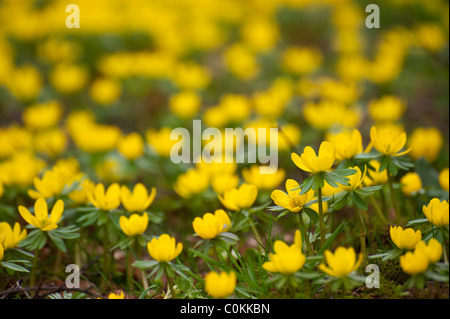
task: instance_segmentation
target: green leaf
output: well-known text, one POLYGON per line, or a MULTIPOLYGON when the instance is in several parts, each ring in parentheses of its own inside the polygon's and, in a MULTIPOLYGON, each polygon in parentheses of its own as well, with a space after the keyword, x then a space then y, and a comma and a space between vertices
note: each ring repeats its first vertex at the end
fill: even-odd
POLYGON ((365 201, 354 192, 350 192, 349 195, 349 196, 353 203, 355 205, 359 208, 365 210, 369 209, 368 208, 368 206, 365 201))
POLYGON ((329 207, 334 211, 336 211, 342 209, 347 203, 349 193, 347 192, 343 192, 341 193, 339 193, 335 198, 335 202, 329 207))
POLYGON ((67 250, 66 246, 64 242, 61 237, 60 238, 57 234, 50 232, 48 232, 48 234, 50 238, 55 245, 58 249, 65 253, 67 250))
MULTIPOLYGON (((310 208, 306 207, 305 206, 302 210, 302 212, 306 213, 308 216, 313 222, 313 223, 317 223, 319 219, 317 212, 310 208)), ((301 215, 300 218, 302 218, 301 215)))
POLYGON ((421 219, 416 219, 408 222, 406 225, 407 226, 416 225, 426 223, 430 221, 426 218, 419 218, 421 219))
POLYGON ((151 268, 158 264, 159 262, 155 260, 136 260, 132 265, 137 268, 142 269, 146 269, 151 268))
POLYGON ((0 262, 0 265, 6 268, 10 269, 14 271, 23 272, 29 273, 30 271, 24 267, 16 264, 17 263, 10 262, 4 261, 6 262, 0 262))

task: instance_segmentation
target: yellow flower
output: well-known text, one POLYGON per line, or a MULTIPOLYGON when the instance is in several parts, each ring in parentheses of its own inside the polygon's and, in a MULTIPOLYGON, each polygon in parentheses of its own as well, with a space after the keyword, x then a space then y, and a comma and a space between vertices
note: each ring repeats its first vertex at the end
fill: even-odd
POLYGON ((176 193, 185 198, 189 198, 194 195, 199 194, 205 191, 209 186, 209 175, 200 169, 190 168, 184 173, 178 176, 174 186, 173 187, 176 193))
POLYGON ((295 74, 302 75, 311 73, 315 71, 319 68, 321 64, 323 59, 322 52, 314 48, 290 47, 283 53, 282 60, 282 64, 284 69, 295 74))
POLYGON ((93 81, 89 91, 92 100, 101 105, 107 106, 115 102, 120 96, 122 89, 120 83, 115 80, 111 78, 100 78, 93 81))
POLYGON ((272 48, 276 43, 278 39, 279 34, 277 24, 269 19, 259 17, 258 19, 254 17, 246 19, 244 24, 241 29, 241 35, 243 40, 253 51, 258 52, 266 52, 272 48))
POLYGON ((28 64, 16 69, 12 71, 9 81, 7 84, 10 90, 14 95, 17 98, 22 101, 30 101, 36 98, 41 90, 43 81, 41 76, 36 68, 32 65, 28 64))
POLYGON ((206 67, 193 63, 180 63, 174 67, 174 71, 171 77, 173 81, 179 88, 184 89, 192 89, 192 90, 205 88, 209 84, 211 80, 211 76, 209 71, 206 67))
POLYGON ((424 249, 417 249, 412 252, 410 251, 400 257, 400 265, 403 271, 411 275, 416 275, 424 272, 428 269, 429 263, 429 259, 424 249))
POLYGON ((429 242, 425 243, 424 241, 420 241, 417 245, 415 249, 416 250, 423 250, 428 258, 428 259, 430 263, 434 263, 438 262, 441 258, 443 253, 443 249, 442 245, 437 239, 433 238, 431 238, 429 242))
POLYGON ((134 160, 140 157, 144 152, 144 142, 142 136, 135 132, 129 134, 120 138, 119 138, 117 146, 118 150, 123 156, 129 160, 134 160))
POLYGON ((419 45, 430 51, 437 52, 443 48, 448 41, 445 30, 438 24, 434 23, 423 23, 415 28, 414 33, 418 41, 419 45))
POLYGON ((118 294, 114 293, 113 292, 108 295, 108 299, 125 299, 124 292, 122 291, 121 290, 118 294))
POLYGON ((4 250, 11 249, 17 247, 18 243, 22 240, 27 236, 27 232, 24 228, 22 231, 20 225, 17 221, 12 229, 8 223, 4 222, 0 222, 0 246, 3 246, 4 250))
POLYGON ((238 211, 238 210, 250 208, 256 200, 258 193, 257 187, 251 184, 244 183, 238 188, 234 188, 230 190, 225 192, 223 195, 219 195, 218 197, 220 201, 226 208, 234 211, 238 211))
POLYGON ((22 114, 23 121, 27 128, 34 129, 42 129, 51 127, 56 125, 59 121, 61 117, 62 113, 62 107, 58 102, 52 101, 46 103, 36 104, 26 108, 22 114))
POLYGON ((373 100, 369 102, 368 108, 370 116, 374 121, 378 123, 389 122, 394 122, 401 118, 406 108, 406 106, 403 101, 399 98, 395 96, 387 95, 389 96, 384 96, 377 100, 373 100))
POLYGON ((379 172, 380 165, 381 165, 379 161, 375 160, 370 160, 369 165, 374 168, 369 170, 364 179, 364 182, 365 186, 382 185, 387 183, 388 179, 387 170, 383 170, 382 172, 379 172))
POLYGON ((301 169, 308 172, 316 173, 328 170, 333 166, 336 157, 335 150, 335 146, 331 143, 325 141, 321 143, 319 151, 318 156, 317 156, 313 148, 306 146, 303 152, 300 157, 295 153, 291 153, 291 158, 295 165, 301 169))
MULTIPOLYGON (((77 189, 69 193, 68 195, 70 199, 77 203, 84 204, 90 203, 87 195, 89 192, 93 192, 93 191, 95 187, 95 183, 90 180, 86 178, 81 182, 79 189, 77 189)), ((80 178, 83 177, 82 175, 80 178)))
POLYGON ((215 214, 207 213, 202 218, 196 217, 193 222, 193 229, 201 238, 206 239, 211 239, 216 237, 220 233, 228 231, 231 227, 231 221, 229 217, 225 211, 221 209, 217 209, 214 213, 215 214))
POLYGON ((237 187, 239 183, 239 176, 232 174, 224 173, 226 174, 217 174, 211 177, 211 186, 215 193, 219 195, 221 195, 225 192, 229 190, 237 187))
POLYGON ((433 127, 428 128, 420 127, 414 130, 411 135, 409 139, 408 144, 411 149, 409 154, 413 159, 417 159, 423 157, 430 163, 435 161, 438 156, 443 144, 443 138, 441 132, 437 128, 433 127))
POLYGON ((108 125, 98 124, 94 122, 80 122, 77 126, 73 128, 69 128, 71 136, 73 140, 77 147, 86 152, 91 153, 95 153, 106 152, 115 149, 118 141, 121 135, 121 131, 119 127, 112 125, 108 125))
POLYGON ((84 67, 72 64, 65 64, 61 63, 56 66, 50 73, 50 81, 53 87, 58 91, 64 94, 70 94, 75 93, 81 90, 85 84, 88 78, 88 70, 84 67))
POLYGON ((219 273, 212 271, 205 276, 205 289, 208 294, 212 297, 218 299, 225 298, 229 296, 234 292, 236 285, 236 276, 234 272, 227 273, 223 272, 219 273))
POLYGON ((301 140, 302 133, 300 129, 297 125, 291 124, 286 124, 281 126, 279 131, 278 134, 278 147, 279 151, 289 151, 293 144, 294 145, 299 145, 301 140))
POLYGON ((200 108, 202 102, 200 96, 194 91, 182 91, 175 94, 170 97, 169 101, 169 105, 170 109, 173 113, 181 118, 186 119, 192 118, 197 113, 200 108))
POLYGON ((150 255, 153 259, 159 262, 168 262, 176 258, 181 252, 183 248, 182 243, 176 243, 175 238, 171 237, 167 234, 163 234, 158 238, 152 238, 151 242, 147 243, 147 248, 150 255))
POLYGON ((362 153, 363 149, 362 138, 361 134, 356 128, 352 131, 344 131, 334 135, 329 133, 326 140, 335 145, 336 153, 336 160, 340 161, 351 158, 360 153, 362 153))
POLYGON ((133 214, 128 218, 124 216, 120 216, 119 223, 120 227, 125 234, 130 237, 143 234, 146 230, 148 225, 148 217, 147 213, 145 213, 141 216, 137 214, 133 214))
POLYGON ((36 177, 33 179, 33 183, 36 190, 31 190, 33 189, 28 190, 28 194, 31 198, 36 199, 42 197, 46 199, 54 197, 56 195, 61 194, 65 186, 67 181, 61 174, 56 171, 52 169, 53 170, 48 170, 44 172, 42 178, 36 177))
POLYGON ((251 110, 251 103, 248 97, 243 95, 233 94, 226 94, 220 97, 220 101, 218 106, 222 111, 227 119, 231 121, 240 122, 246 120, 250 116, 251 110))
POLYGON ((361 116, 360 112, 355 107, 349 107, 344 103, 334 100, 322 100, 316 103, 314 102, 307 102, 303 108, 303 115, 307 123, 316 129, 322 131, 327 131, 336 128, 355 128, 359 123, 361 116))
POLYGON ((402 192, 406 195, 410 195, 419 191, 422 189, 422 182, 420 177, 417 173, 413 172, 409 172, 402 177, 400 181, 401 185, 402 192))
POLYGON ((260 166, 256 165, 252 165, 250 168, 246 168, 242 169, 242 175, 244 179, 247 183, 255 185, 259 189, 263 189, 267 190, 272 189, 278 186, 284 180, 285 176, 285 171, 282 169, 278 169, 275 173, 271 174, 261 174, 260 170, 260 166))
POLYGON ((363 256, 360 252, 358 260, 356 260, 356 254, 353 247, 347 248, 340 246, 335 250, 334 254, 327 250, 324 254, 328 267, 323 263, 319 265, 319 269, 329 275, 333 277, 339 278, 343 278, 347 276, 354 271, 358 269, 363 259, 363 256))
POLYGON ((440 185, 444 191, 449 191, 449 168, 447 167, 440 172, 439 177, 439 181, 440 185))
POLYGON ((258 75, 260 71, 260 67, 255 55, 245 45, 241 44, 233 44, 227 48, 224 54, 223 58, 226 65, 228 69, 232 74, 240 79, 245 80, 250 80, 254 78, 258 75))
POLYGON ((391 239, 396 246, 401 249, 409 250, 413 250, 416 246, 422 239, 422 235, 420 230, 415 231, 411 228, 406 228, 408 229, 403 230, 403 228, 399 226, 390 226, 390 235, 391 239))
POLYGON ((0 198, 1 198, 4 192, 4 186, 1 180, 0 183, 0 198))
POLYGON ((389 127, 385 127, 379 130, 373 125, 370 131, 371 142, 374 148, 384 155, 395 156, 401 156, 409 152, 410 149, 400 152, 403 147, 405 146, 407 138, 406 133, 393 129, 389 127))
POLYGON ((295 239, 293 245, 289 246, 284 242, 279 240, 275 241, 274 246, 274 253, 269 253, 269 261, 264 263, 263 266, 264 269, 271 272, 279 272, 283 274, 288 275, 292 274, 300 270, 303 266, 306 260, 306 256, 302 252, 302 241, 300 231, 297 230, 295 234, 295 239))
POLYGON ((423 205, 423 212, 428 220, 434 225, 438 227, 443 227, 449 225, 449 205, 448 201, 441 201, 437 198, 433 198, 429 203, 428 206, 423 205))
POLYGON ((299 212, 303 207, 307 203, 313 199, 314 193, 312 190, 302 195, 298 195, 301 191, 299 184, 293 179, 288 179, 285 186, 287 193, 280 190, 274 190, 271 195, 272 200, 274 201, 276 205, 283 207, 293 212, 299 212))
POLYGON ((169 157, 172 148, 179 140, 171 140, 170 137, 173 128, 168 127, 164 127, 159 130, 151 129, 147 130, 146 134, 146 138, 147 142, 153 150, 159 155, 165 157, 169 157))
POLYGON ((349 169, 353 169, 356 170, 356 173, 352 175, 348 176, 349 180, 349 186, 343 185, 339 185, 340 188, 344 191, 350 192, 354 190, 359 187, 362 183, 366 175, 367 170, 366 166, 364 172, 361 172, 360 168, 357 166, 354 167, 349 167, 349 169))
POLYGON ((87 196, 90 202, 96 207, 102 210, 109 210, 116 209, 120 204, 120 188, 119 184, 115 183, 109 186, 105 193, 105 186, 101 183, 97 183, 92 191, 87 193, 87 196))
POLYGON ((132 193, 126 186, 122 186, 120 192, 120 198, 123 205, 128 212, 141 212, 147 209, 153 202, 156 195, 156 190, 153 186, 149 195, 145 186, 141 183, 137 183, 134 187, 132 193))
POLYGON ((37 151, 53 157, 60 155, 66 148, 68 143, 67 138, 65 134, 61 129, 57 128, 47 130, 38 132, 34 137, 34 146, 37 151))
POLYGON ((18 208, 19 212, 23 219, 29 224, 44 231, 49 231, 57 228, 57 225, 61 218, 64 210, 64 202, 61 200, 57 200, 51 211, 50 216, 48 214, 48 208, 47 203, 44 198, 38 198, 34 205, 34 217, 25 206, 20 206, 18 208))

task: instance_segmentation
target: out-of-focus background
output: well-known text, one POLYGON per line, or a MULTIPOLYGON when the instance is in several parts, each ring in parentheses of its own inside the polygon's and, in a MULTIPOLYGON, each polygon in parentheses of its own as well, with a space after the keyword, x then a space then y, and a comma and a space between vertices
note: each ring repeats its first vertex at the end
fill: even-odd
POLYGON ((147 155, 167 162, 171 144, 169 136, 172 127, 192 127, 192 119, 201 119, 204 127, 280 127, 289 139, 280 141, 281 167, 297 171, 290 161, 289 151, 302 150, 305 145, 314 145, 340 131, 359 128, 367 147, 369 127, 373 125, 394 125, 407 131, 409 144, 421 145, 410 155, 416 159, 425 156, 437 171, 448 166, 448 122, 449 118, 448 67, 449 1, 390 0, 376 2, 380 9, 380 29, 366 28, 366 1, 348 0, 102 0, 90 1, 0 0, 0 170, 4 185, 31 186, 33 176, 60 158, 75 156, 91 178, 106 182, 140 180, 147 178, 148 183, 171 188, 177 176, 189 166, 162 168, 147 160, 128 165, 123 158, 133 161, 141 156, 141 143, 145 145, 147 155), (77 4, 80 11, 80 28, 66 28, 66 5, 77 4), (35 156, 16 163, 12 158, 25 152, 35 156))

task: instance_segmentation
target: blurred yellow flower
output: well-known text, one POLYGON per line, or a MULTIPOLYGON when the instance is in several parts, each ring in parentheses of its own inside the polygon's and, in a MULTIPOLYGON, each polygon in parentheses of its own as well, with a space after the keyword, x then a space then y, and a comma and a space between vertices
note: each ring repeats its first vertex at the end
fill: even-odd
POLYGON ((442 147, 444 141, 441 132, 437 128, 433 127, 428 128, 420 127, 415 129, 412 133, 409 138, 408 144, 411 149, 409 154, 413 159, 417 159, 423 156, 429 163, 434 162, 437 158, 442 147))
POLYGON ((121 229, 127 236, 132 237, 134 236, 143 234, 146 230, 148 225, 148 221, 149 221, 147 213, 144 212, 142 216, 138 214, 132 214, 128 219, 127 217, 122 215, 119 219, 119 224, 121 229))
POLYGON ((193 63, 180 63, 175 66, 173 73, 171 76, 171 78, 177 86, 181 89, 186 89, 191 90, 202 89, 206 88, 209 84, 211 80, 211 76, 209 70, 204 66, 193 63))
POLYGON ((4 186, 1 180, 0 181, 0 198, 1 198, 4 192, 4 186))
POLYGON ((409 172, 403 176, 400 181, 401 185, 401 189, 404 194, 407 195, 411 195, 415 193, 416 193, 422 189, 422 182, 420 176, 415 172, 409 172))
POLYGON ((339 161, 350 159, 363 151, 362 137, 360 132, 356 128, 352 131, 343 131, 336 134, 327 134, 327 141, 335 145, 336 153, 336 159, 339 161))
POLYGON ((347 277, 349 274, 358 269, 363 259, 363 255, 360 253, 357 261, 356 256, 355 250, 351 247, 347 248, 340 246, 332 253, 327 249, 324 254, 328 267, 323 263, 319 264, 319 269, 332 277, 341 278, 347 277))
POLYGON ((404 113, 406 109, 406 104, 398 97, 390 95, 387 95, 380 98, 381 99, 372 100, 369 102, 368 109, 370 117, 377 123, 390 122, 394 122, 400 119, 404 113))
POLYGON ((405 145, 407 137, 405 132, 401 132, 397 130, 393 129, 389 127, 384 127, 379 130, 376 126, 372 126, 370 132, 371 142, 374 148, 384 155, 395 156, 401 156, 409 152, 410 149, 400 152, 405 145))
POLYGON ((15 223, 13 228, 6 222, 1 222, 0 225, 0 246, 3 246, 4 250, 12 249, 13 248, 17 247, 19 242, 24 239, 27 235, 27 231, 24 229, 22 230, 19 223, 17 222, 15 223))
POLYGON ((184 173, 178 176, 173 187, 176 193, 185 198, 189 198, 194 195, 202 193, 209 188, 210 183, 210 179, 208 174, 199 169, 191 168, 184 173))
POLYGON ((168 262, 176 258, 181 252, 183 248, 183 243, 176 243, 175 238, 171 237, 167 234, 163 234, 157 238, 153 238, 150 242, 147 243, 147 249, 151 257, 155 260, 159 262, 168 262))
POLYGON ((242 175, 245 181, 249 184, 253 184, 259 189, 268 190, 276 188, 284 179, 286 174, 284 169, 279 168, 275 173, 271 174, 261 174, 260 170, 260 166, 256 165, 252 165, 250 168, 246 168, 242 169, 242 175))
POLYGON ((278 150, 281 151, 288 151, 293 147, 299 145, 301 141, 302 133, 300 129, 297 125, 289 123, 287 124, 281 125, 281 126, 278 133, 278 150))
POLYGON ((225 173, 223 174, 217 174, 211 177, 211 186, 215 193, 219 195, 221 195, 225 192, 232 189, 237 187, 239 183, 239 176, 233 174, 225 173))
POLYGON ((431 51, 436 52, 442 49, 448 41, 448 35, 444 30, 444 28, 435 23, 425 23, 417 26, 414 31, 414 34, 417 39, 419 45, 426 49, 431 51))
POLYGON ((120 187, 118 183, 114 183, 109 186, 105 193, 105 186, 101 182, 95 185, 94 190, 87 192, 87 196, 91 204, 98 208, 102 210, 109 210, 116 209, 120 204, 120 187))
POLYGON ((201 106, 202 101, 200 96, 194 91, 189 90, 185 90, 174 94, 169 98, 169 107, 172 113, 184 119, 189 119, 196 115, 199 110, 201 106))
POLYGON ((403 230, 403 228, 399 226, 390 226, 390 235, 391 239, 396 246, 401 249, 408 250, 413 250, 421 239, 422 239, 422 235, 420 230, 415 231, 411 228, 407 228, 403 230))
POLYGON ((439 173, 439 181, 440 185, 444 191, 449 191, 449 169, 448 167, 444 169, 439 173))
POLYGON ((32 65, 28 64, 15 69, 12 71, 10 76, 6 83, 10 90, 14 95, 18 99, 22 101, 32 101, 37 97, 41 90, 43 82, 42 78, 37 69, 32 65))
POLYGON ((97 153, 110 151, 116 148, 117 143, 121 135, 121 131, 119 127, 112 125, 99 124, 92 122, 81 122, 76 125, 76 127, 70 128, 70 133, 73 140, 77 147, 86 152, 91 153, 97 153))
POLYGON ((307 123, 316 129, 322 131, 327 131, 336 128, 348 128, 346 129, 354 128, 359 124, 361 116, 360 112, 356 108, 347 106, 343 103, 335 100, 328 100, 324 99, 316 103, 312 102, 306 102, 303 108, 303 115, 307 123))
POLYGON ((95 187, 95 183, 87 178, 83 175, 79 177, 81 178, 85 177, 79 186, 79 187, 68 194, 69 198, 75 202, 75 203, 82 204, 88 204, 89 200, 87 194, 88 193, 93 191, 95 187))
POLYGON ((50 82, 55 89, 60 92, 64 94, 70 94, 75 93, 79 91, 83 88, 87 81, 88 77, 88 71, 85 67, 73 64, 61 64, 56 65, 50 74, 50 82))
POLYGON ((271 49, 276 45, 278 38, 279 34, 277 24, 270 20, 266 18, 254 18, 254 17, 246 20, 243 25, 241 31, 242 38, 244 43, 253 51, 258 52, 265 52, 271 49))
POLYGON ((225 272, 218 273, 211 270, 204 278, 205 282, 205 289, 208 294, 212 297, 217 299, 221 299, 226 298, 231 295, 234 291, 236 286, 236 276, 234 272, 227 273, 225 272))
POLYGON ((44 161, 28 152, 16 152, 11 158, 7 160, 0 163, 0 178, 5 185, 18 185, 27 187, 32 184, 33 180, 45 166, 44 161))
POLYGON ((438 227, 444 227, 449 225, 449 205, 448 201, 444 200, 442 202, 437 198, 433 198, 427 206, 423 205, 423 212, 427 219, 434 225, 438 227))
POLYGON ((306 256, 302 252, 302 242, 301 235, 299 229, 295 233, 294 245, 289 246, 284 242, 280 240, 275 241, 273 248, 275 253, 269 253, 269 260, 263 264, 263 268, 268 271, 273 272, 279 272, 283 274, 288 275, 292 274, 300 270, 303 266, 306 260, 306 256))
POLYGON ((125 296, 123 291, 121 291, 117 294, 113 292, 108 295, 108 299, 125 299, 125 296))
POLYGON ((33 178, 33 183, 36 190, 30 189, 28 190, 28 194, 31 198, 36 199, 42 197, 46 199, 51 198, 57 195, 61 194, 65 186, 70 186, 68 178, 56 170, 53 169, 45 171, 41 178, 37 177, 33 178))
POLYGON ((227 213, 221 209, 217 209, 214 214, 206 213, 202 218, 198 217, 195 218, 192 225, 195 232, 199 236, 204 239, 210 239, 214 238, 221 233, 228 231, 231 227, 231 221, 227 213))
POLYGON ((316 155, 314 149, 309 146, 305 147, 303 152, 300 157, 298 154, 294 153, 291 154, 291 158, 295 165, 299 168, 307 172, 316 173, 329 170, 333 166, 336 156, 335 148, 334 144, 330 143, 326 141, 323 141, 320 146, 318 155, 316 155))
POLYGON ((288 47, 284 52, 282 56, 282 64, 285 70, 292 73, 299 75, 303 75, 311 73, 315 71, 319 68, 321 64, 323 59, 322 52, 318 49, 306 47, 288 47))
POLYGON ((48 208, 47 203, 43 197, 37 199, 34 205, 34 215, 31 214, 27 208, 21 205, 18 208, 20 214, 25 221, 29 224, 44 231, 50 231, 59 227, 57 225, 61 218, 64 210, 64 202, 61 200, 57 200, 52 209, 49 217, 48 212, 48 208))
POLYGON ((120 193, 120 197, 122 204, 128 212, 142 212, 148 208, 153 202, 156 195, 156 188, 153 186, 149 195, 147 189, 142 183, 137 183, 134 187, 132 192, 125 186, 121 186, 120 193))
POLYGON ((218 197, 223 206, 230 210, 237 211, 243 209, 247 209, 251 207, 256 200, 258 193, 258 189, 255 185, 244 183, 238 188, 234 188, 223 193, 223 195, 219 195, 218 197))
POLYGON ((68 144, 68 141, 64 131, 58 128, 54 128, 46 130, 37 132, 34 136, 34 148, 39 152, 48 156, 55 157, 61 154, 66 148, 68 144))
POLYGON ((119 99, 122 92, 122 88, 120 83, 116 80, 112 78, 99 78, 94 80, 90 87, 89 94, 93 101, 101 105, 106 106, 110 105, 119 99))
POLYGON ((424 249, 417 249, 412 252, 410 251, 405 253, 404 255, 400 256, 400 265, 403 271, 411 275, 416 275, 425 272, 428 268, 429 264, 429 260, 427 255, 424 249))
POLYGON ((234 44, 226 49, 223 59, 226 65, 230 72, 238 78, 244 80, 250 80, 254 78, 258 75, 260 71, 260 67, 255 55, 243 44, 234 44))
POLYGON ((431 238, 428 242, 428 243, 423 242, 425 241, 420 241, 417 245, 415 249, 416 250, 422 250, 428 258, 429 262, 433 264, 434 263, 438 262, 441 258, 443 253, 443 247, 441 243, 436 239, 435 238, 431 238))
POLYGON ((369 163, 370 166, 373 167, 373 170, 369 168, 368 172, 365 177, 364 180, 364 186, 382 185, 387 183, 388 179, 387 170, 383 170, 382 172, 379 172, 380 165, 381 165, 379 161, 375 160, 371 160, 369 163))
POLYGON ((271 197, 275 204, 279 206, 283 207, 293 212, 299 212, 304 206, 308 202, 313 200, 314 194, 312 190, 302 195, 298 195, 301 191, 299 183, 292 179, 287 179, 285 186, 287 193, 280 190, 275 190, 271 193, 271 197))
POLYGON ((167 127, 163 127, 159 130, 151 129, 146 130, 146 138, 147 142, 154 151, 159 155, 165 157, 169 157, 172 148, 179 140, 171 140, 170 137, 173 128, 167 127))
POLYGON ((129 160, 134 160, 138 158, 143 155, 144 151, 144 147, 145 147, 143 138, 137 132, 133 132, 127 135, 123 136, 118 139, 117 146, 119 153, 129 160))
POLYGON ((60 104, 55 101, 48 102, 39 104, 35 104, 28 107, 22 112, 22 119, 26 127, 33 129, 42 129, 51 127, 56 125, 59 121, 61 117, 62 113, 62 108, 60 104))

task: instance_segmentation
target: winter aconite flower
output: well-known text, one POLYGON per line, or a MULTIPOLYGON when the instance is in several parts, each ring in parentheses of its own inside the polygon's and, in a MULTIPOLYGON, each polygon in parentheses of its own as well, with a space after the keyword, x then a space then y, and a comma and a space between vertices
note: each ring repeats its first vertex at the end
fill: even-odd
POLYGON ((235 188, 225 192, 223 195, 219 195, 218 197, 220 201, 226 208, 231 210, 236 211, 243 209, 247 209, 251 207, 255 201, 258 195, 258 191, 257 187, 251 184, 243 183, 239 188, 235 188))
POLYGON ((412 252, 410 251, 405 253, 404 255, 400 256, 400 265, 403 271, 411 275, 416 275, 425 272, 428 268, 429 264, 429 260, 426 253, 423 249, 416 250, 412 252))
POLYGON ((384 155, 393 156, 401 156, 409 152, 409 149, 405 151, 400 152, 406 144, 407 138, 406 133, 389 127, 384 127, 380 129, 374 126, 373 125, 370 131, 371 142, 374 148, 384 155))
POLYGON ((26 207, 22 206, 18 207, 19 212, 23 219, 29 224, 44 231, 49 231, 57 228, 57 225, 61 218, 64 210, 64 203, 62 200, 58 200, 53 207, 49 217, 47 203, 44 198, 38 198, 34 205, 34 215, 32 215, 26 207))
POLYGON ((197 217, 194 219, 193 224, 194 231, 203 239, 208 239, 215 238, 219 233, 225 232, 229 230, 231 226, 231 221, 229 217, 225 211, 221 209, 217 209, 214 213, 215 214, 207 213, 202 217, 204 218, 197 217))
POLYGON ((125 136, 121 136, 118 141, 117 148, 122 155, 129 160, 134 160, 138 158, 143 155, 144 151, 144 141, 142 137, 137 132, 133 132, 125 136))
POLYGON ((411 228, 404 229, 399 226, 390 226, 390 233, 391 239, 396 246, 401 249, 408 250, 413 250, 416 246, 422 239, 422 235, 420 230, 415 231, 411 228))
POLYGON ((366 167, 363 173, 361 170, 358 166, 355 166, 350 168, 356 170, 356 173, 348 177, 349 179, 349 185, 339 185, 342 190, 345 191, 350 192, 354 190, 359 187, 362 183, 365 177, 366 173, 366 167))
POLYGON ((121 292, 115 293, 113 292, 108 295, 108 299, 125 299, 125 296, 123 291, 119 291, 121 292))
POLYGON ((443 190, 447 191, 448 193, 449 189, 449 168, 447 167, 440 172, 439 177, 439 183, 443 190))
POLYGON ((280 190, 274 190, 271 195, 272 200, 274 201, 276 205, 280 206, 287 209, 292 212, 299 212, 304 206, 308 202, 313 200, 314 195, 313 190, 301 195, 299 194, 301 190, 299 185, 296 181, 292 179, 288 179, 285 185, 287 193, 280 190))
POLYGON ((13 229, 8 223, 4 222, 0 222, 0 246, 3 246, 4 250, 11 249, 17 247, 18 243, 22 240, 27 236, 27 232, 25 229, 21 230, 20 224, 17 222, 15 223, 13 229))
POLYGON ((124 216, 120 216, 119 223, 120 227, 125 234, 130 237, 143 234, 146 230, 148 225, 148 218, 147 213, 145 213, 141 216, 137 214, 133 214, 128 218, 124 216))
POLYGON ((122 186, 120 190, 120 197, 122 204, 128 212, 141 212, 147 209, 153 202, 156 195, 156 191, 155 187, 152 187, 150 195, 148 192, 146 187, 142 183, 137 183, 134 187, 132 193, 126 186, 122 186))
POLYGON ((307 172, 316 173, 329 170, 333 165, 336 157, 334 144, 325 141, 321 143, 318 155, 316 155, 314 149, 308 146, 304 149, 303 153, 299 156, 298 154, 294 153, 291 154, 292 160, 296 166, 303 170, 307 172))
POLYGON ((108 187, 106 191, 104 186, 101 182, 94 187, 93 191, 87 193, 88 198, 91 203, 96 207, 102 210, 109 210, 116 209, 120 204, 120 187, 118 183, 114 183, 108 187))
POLYGON ((388 182, 388 179, 387 170, 383 170, 382 172, 378 172, 381 165, 379 161, 375 160, 371 160, 369 163, 369 169, 364 179, 364 186, 382 185, 388 182), (370 168, 372 166, 373 170, 370 168))
POLYGON ((443 227, 449 225, 449 205, 448 201, 441 201, 437 198, 433 198, 427 206, 423 205, 423 212, 428 220, 434 225, 438 227, 443 227))
POLYGON ((430 263, 434 263, 438 262, 441 258, 443 253, 443 249, 442 245, 437 239, 433 238, 431 238, 429 242, 425 243, 424 241, 420 241, 417 245, 415 249, 416 250, 423 250, 427 256, 429 260, 430 263))
POLYGON ((218 273, 211 270, 205 277, 205 289, 208 294, 212 297, 217 299, 221 299, 230 296, 234 292, 236 285, 236 276, 234 272, 229 273, 225 272, 218 273))
POLYGON ((171 237, 167 234, 163 234, 158 238, 153 238, 147 245, 147 249, 151 257, 155 260, 159 262, 168 262, 176 258, 181 252, 183 248, 182 243, 176 243, 175 238, 171 237))
POLYGON ((336 159, 339 161, 350 159, 363 151, 362 137, 360 132, 356 128, 352 131, 344 131, 334 135, 328 135, 327 140, 335 145, 336 151, 336 159))
POLYGON ((338 247, 333 254, 328 249, 324 254, 328 267, 323 263, 319 265, 319 269, 332 277, 341 278, 347 277, 349 274, 358 269, 363 259, 363 255, 359 253, 358 261, 355 251, 352 247, 348 248, 342 247, 338 247))
POLYGON ((292 274, 300 270, 303 266, 306 260, 306 256, 302 253, 302 241, 300 231, 297 230, 295 234, 294 244, 288 246, 285 242, 278 240, 274 244, 274 253, 269 253, 269 261, 264 263, 263 266, 264 269, 271 272, 279 272, 283 274, 288 275, 292 274))
POLYGON ((242 175, 244 179, 247 183, 255 185, 259 189, 264 189, 268 190, 272 189, 276 187, 284 180, 285 176, 285 171, 282 169, 277 169, 275 173, 271 174, 261 174, 260 166, 256 165, 252 165, 249 169, 244 168, 242 171, 242 175))
POLYGON ((435 127, 426 128, 424 127, 419 127, 414 130, 409 138, 408 144, 411 149, 409 156, 415 160, 423 157, 430 163, 434 162, 437 158, 442 147, 444 140, 442 135, 440 131, 435 127))
POLYGON ((413 172, 409 172, 403 176, 400 181, 401 185, 402 192, 406 195, 411 195, 415 193, 416 193, 422 189, 422 182, 420 177, 417 173, 413 172))

